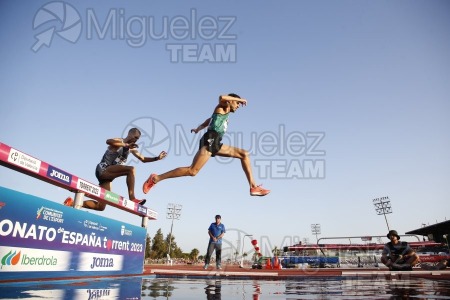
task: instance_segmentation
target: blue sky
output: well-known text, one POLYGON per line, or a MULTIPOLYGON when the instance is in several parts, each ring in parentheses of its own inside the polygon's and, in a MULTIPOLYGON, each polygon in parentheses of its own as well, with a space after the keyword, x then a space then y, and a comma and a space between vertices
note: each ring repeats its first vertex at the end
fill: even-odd
MULTIPOLYGON (((170 152, 166 160, 147 164, 132 162, 137 172, 137 196, 143 196, 140 186, 150 173, 160 173, 191 163, 199 136, 188 132, 210 116, 220 94, 237 93, 248 100, 248 105, 231 116, 225 143, 251 150, 255 180, 273 191, 268 197, 250 198, 247 183, 239 162, 211 159, 195 178, 179 178, 161 182, 147 196, 147 206, 160 213, 159 220, 149 222, 148 232, 152 237, 160 227, 165 235, 170 232, 170 221, 165 216, 167 203, 177 203, 183 206, 180 220, 175 221, 173 233, 179 246, 186 252, 197 247, 202 253, 206 250, 208 226, 219 212, 228 230, 227 245, 235 247, 245 234, 252 234, 266 248, 281 247, 306 238, 314 242, 310 224, 321 224, 321 237, 384 235, 387 231, 384 218, 375 213, 372 199, 389 195, 394 213, 388 216, 389 226, 401 233, 448 219, 450 123, 450 4, 446 1, 243 1, 65 1, 66 20, 44 20, 38 12, 55 9, 45 1, 1 1, 0 6, 0 100, 0 141, 96 184, 94 169, 104 152, 106 139, 125 136, 124 131, 135 124, 147 131, 140 142, 144 155, 154 155, 163 150, 170 152), (36 37, 54 27, 50 46, 40 45, 36 37), (108 16, 117 20, 108 24, 108 16)), ((0 167, 0 185, 61 203, 71 193, 0 167)), ((101 214, 139 225, 140 219, 108 206, 101 214)), ((113 191, 126 196, 125 178, 113 181, 113 191)))

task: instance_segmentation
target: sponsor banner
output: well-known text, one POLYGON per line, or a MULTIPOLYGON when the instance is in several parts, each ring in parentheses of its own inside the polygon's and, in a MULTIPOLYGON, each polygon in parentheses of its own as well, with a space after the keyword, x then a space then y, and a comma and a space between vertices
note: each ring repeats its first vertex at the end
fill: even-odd
POLYGON ((86 228, 90 230, 94 230, 103 232, 107 230, 108 228, 107 226, 103 225, 100 223, 89 220, 84 220, 83 225, 86 228))
POLYGON ((139 205, 137 207, 137 211, 143 215, 146 216, 147 214, 147 208, 143 206, 139 205))
POLYGON ((13 164, 33 172, 35 173, 39 173, 40 167, 42 162, 39 160, 28 155, 13 148, 11 148, 7 159, 9 163, 13 164))
POLYGON ((45 175, 49 178, 64 184, 70 186, 72 179, 72 175, 64 171, 50 165, 48 165, 47 174, 45 175))
POLYGON ((40 219, 56 223, 64 223, 64 221, 63 212, 54 208, 46 207, 47 206, 42 206, 37 210, 36 215, 36 219, 40 219))
POLYGON ((41 249, 37 249, 17 247, 0 246, 0 272, 21 272, 44 271, 52 272, 57 271, 65 271, 69 270, 71 257, 71 253, 66 251, 60 251, 41 249))
POLYGON ((110 202, 112 202, 118 204, 119 204, 120 200, 120 196, 114 193, 109 191, 105 191, 104 199, 110 202))
MULTIPOLYGON (((114 262, 114 267, 97 268, 99 275, 117 274, 141 274, 143 268, 146 234, 146 229, 141 227, 118 221, 70 207, 41 198, 11 190, 0 186, 0 201, 2 205, 0 212, 0 245, 8 249, 25 248, 40 249, 41 256, 32 255, 28 253, 21 252, 21 259, 30 265, 47 264, 54 270, 58 270, 59 262, 64 257, 54 256, 45 254, 45 259, 42 255, 52 250, 70 254, 69 259, 72 266, 68 273, 72 276, 76 276, 79 261, 86 253, 90 253, 94 256, 100 254, 113 257, 126 257, 127 259, 120 262, 114 262), (55 267, 55 259, 59 261, 55 267)), ((0 279, 5 269, 6 264, 0 271, 0 279)), ((22 274, 16 274, 14 278, 21 278, 22 274)), ((18 258, 14 260, 11 255, 11 261, 15 262, 18 258)), ((43 272, 47 272, 42 269, 35 269, 43 272)), ((11 250, 7 250, 3 255, 7 254, 11 250)))
POLYGON ((136 210, 135 208, 136 204, 135 206, 136 203, 126 198, 122 197, 122 206, 124 206, 131 210, 136 210))
POLYGON ((158 213, 150 209, 147 209, 147 217, 154 219, 157 219, 158 215, 158 213))
POLYGON ((101 193, 101 188, 82 179, 78 178, 77 187, 80 191, 83 191, 89 194, 94 195, 98 197, 100 197, 101 193))
POLYGON ((132 236, 133 234, 133 233, 132 229, 129 229, 125 226, 127 225, 122 225, 121 228, 121 235, 124 236, 124 235, 128 236, 132 236))
POLYGON ((79 257, 78 270, 81 271, 117 271, 122 270, 123 264, 123 255, 112 255, 97 253, 80 253, 79 257))

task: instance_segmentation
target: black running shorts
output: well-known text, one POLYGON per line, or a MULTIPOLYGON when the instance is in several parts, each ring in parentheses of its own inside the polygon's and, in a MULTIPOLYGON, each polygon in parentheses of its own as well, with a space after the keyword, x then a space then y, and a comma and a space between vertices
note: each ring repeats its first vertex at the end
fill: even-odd
POLYGON ((98 164, 95 171, 95 175, 99 182, 99 184, 105 183, 108 182, 112 182, 112 180, 110 179, 101 179, 101 175, 104 171, 106 168, 106 166, 104 166, 100 163, 101 164, 98 164))
POLYGON ((212 155, 213 158, 221 148, 223 144, 221 142, 222 139, 216 131, 208 130, 203 136, 200 141, 199 145, 199 149, 200 149, 204 146, 206 146, 207 151, 209 151, 212 155))

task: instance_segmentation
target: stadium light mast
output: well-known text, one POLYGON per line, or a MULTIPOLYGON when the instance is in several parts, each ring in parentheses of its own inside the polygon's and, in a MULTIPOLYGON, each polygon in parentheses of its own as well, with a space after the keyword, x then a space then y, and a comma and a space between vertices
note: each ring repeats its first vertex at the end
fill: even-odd
POLYGON ((392 213, 392 209, 389 197, 385 196, 387 197, 382 197, 374 199, 373 198, 373 203, 375 207, 376 213, 379 215, 384 215, 384 216, 388 230, 389 231, 390 230, 388 222, 386 215, 392 213))
POLYGON ((319 224, 311 224, 311 228, 312 234, 314 234, 316 237, 316 241, 318 244, 318 234, 321 234, 321 225, 319 224))
POLYGON ((171 226, 170 234, 169 239, 169 245, 167 257, 168 259, 168 263, 171 263, 171 259, 170 255, 171 249, 171 243, 172 237, 173 223, 174 219, 179 220, 181 213, 182 205, 171 203, 170 202, 167 206, 167 219, 172 219, 171 226))

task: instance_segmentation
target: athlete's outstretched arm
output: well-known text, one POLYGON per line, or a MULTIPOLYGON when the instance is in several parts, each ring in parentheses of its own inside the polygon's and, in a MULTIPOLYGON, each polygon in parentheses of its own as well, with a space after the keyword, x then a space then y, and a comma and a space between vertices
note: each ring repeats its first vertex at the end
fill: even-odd
POLYGON ((166 157, 167 155, 168 154, 164 151, 161 152, 158 156, 154 157, 145 157, 135 149, 130 150, 130 152, 142 162, 146 163, 148 162, 152 162, 160 160, 166 157))
POLYGON ((206 119, 202 124, 201 124, 196 128, 195 129, 191 129, 191 134, 192 132, 197 133, 208 126, 210 122, 211 118, 206 119))

